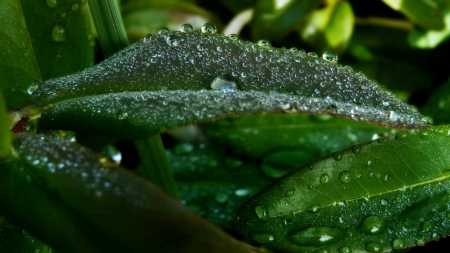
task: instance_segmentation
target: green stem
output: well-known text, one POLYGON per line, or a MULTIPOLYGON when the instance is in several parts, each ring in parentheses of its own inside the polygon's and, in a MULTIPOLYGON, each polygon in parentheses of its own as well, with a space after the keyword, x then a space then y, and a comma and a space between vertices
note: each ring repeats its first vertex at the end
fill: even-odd
MULTIPOLYGON (((129 44, 118 6, 117 0, 88 0, 89 5, 99 38, 100 44, 105 57, 106 58, 125 47, 129 44)), ((143 169, 142 175, 146 177, 154 183, 159 186, 174 198, 178 199, 178 194, 173 177, 160 135, 156 135, 140 140, 134 142, 142 163, 143 169)))

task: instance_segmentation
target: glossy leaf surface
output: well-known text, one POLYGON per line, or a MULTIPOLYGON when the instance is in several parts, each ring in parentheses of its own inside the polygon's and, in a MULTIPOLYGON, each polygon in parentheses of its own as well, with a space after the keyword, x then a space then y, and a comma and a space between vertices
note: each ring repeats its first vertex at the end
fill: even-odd
POLYGON ((73 75, 47 81, 40 86, 30 99, 30 105, 44 108, 40 122, 42 127, 92 132, 125 138, 137 138, 185 125, 236 115, 262 113, 296 113, 329 114, 388 126, 406 128, 420 128, 427 127, 420 114, 362 75, 336 63, 335 55, 327 53, 322 60, 315 55, 274 48, 265 40, 255 44, 216 34, 215 26, 207 24, 202 27, 203 33, 184 29, 180 32, 163 31, 156 35, 151 35, 121 51, 97 66, 73 75))
POLYGON ((449 169, 450 163, 450 127, 443 126, 423 131, 402 132, 337 152, 306 165, 280 179, 260 192, 242 206, 235 216, 233 226, 244 235, 270 247, 292 252, 311 252, 317 250, 336 252, 389 252, 393 250, 402 250, 440 238, 450 233, 449 201, 450 179, 449 169))
POLYGON ((229 237, 191 212, 146 180, 94 154, 82 147, 59 138, 40 135, 17 134, 17 155, 1 160, 0 181, 0 212, 10 221, 26 229, 42 240, 65 252, 178 252, 182 250, 188 252, 250 252, 245 246, 229 237))

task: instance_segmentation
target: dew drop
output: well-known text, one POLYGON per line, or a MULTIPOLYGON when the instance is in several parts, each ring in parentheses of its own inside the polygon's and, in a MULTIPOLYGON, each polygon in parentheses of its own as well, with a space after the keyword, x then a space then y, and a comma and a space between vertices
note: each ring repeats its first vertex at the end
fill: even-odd
POLYGON ((238 35, 234 34, 230 34, 227 36, 230 40, 234 41, 238 39, 238 35))
POLYGON ((340 248, 339 247, 338 252, 341 253, 352 253, 352 251, 350 247, 348 246, 344 246, 340 248))
POLYGON ((307 55, 313 57, 318 57, 317 53, 312 51, 310 52, 308 52, 307 55))
POLYGON ((361 147, 359 146, 353 146, 352 149, 352 153, 357 154, 359 154, 361 151, 361 147))
POLYGON ((339 174, 339 178, 342 183, 347 183, 351 181, 351 175, 349 171, 344 171, 339 174))
POLYGON ((232 78, 229 76, 219 76, 214 79, 211 84, 211 89, 215 90, 219 90, 227 92, 233 92, 238 90, 237 84, 236 83, 233 78, 232 78))
POLYGON ((265 206, 261 205, 257 205, 254 209, 254 211, 259 219, 264 220, 268 220, 269 216, 268 217, 267 208, 266 210, 265 206))
POLYGON ((239 189, 235 190, 235 195, 239 197, 243 197, 247 196, 250 192, 250 190, 249 189, 241 188, 243 189, 239 189))
POLYGON ((400 132, 395 135, 395 139, 397 140, 401 140, 405 139, 408 135, 408 132, 404 131, 402 132, 400 132))
POLYGON ((286 197, 290 197, 294 195, 295 189, 296 188, 291 188, 293 189, 288 190, 285 195, 286 197))
POLYGON ((290 47, 290 52, 295 53, 299 52, 298 51, 298 48, 294 47, 292 47, 291 49, 290 47))
POLYGON ((39 87, 40 83, 41 82, 35 81, 34 82, 33 81, 27 89, 27 93, 30 95, 39 87))
POLYGON ((386 224, 384 219, 378 216, 369 216, 369 217, 365 219, 360 228, 360 231, 365 234, 370 235, 375 234, 379 234, 385 231, 386 227, 386 224))
POLYGON ((56 8, 58 5, 58 4, 57 0, 46 0, 46 3, 48 7, 52 8, 56 8))
POLYGON ((67 34, 66 29, 62 26, 58 24, 57 24, 53 26, 51 35, 53 40, 56 42, 62 42, 66 40, 67 34))
POLYGON ((73 12, 74 11, 75 12, 79 10, 79 4, 75 3, 76 4, 72 4, 71 8, 73 12))
POLYGON ((275 238, 273 234, 272 233, 264 232, 251 232, 250 235, 251 238, 257 242, 262 243, 267 243, 275 241, 275 238))
POLYGON ((284 222, 285 225, 288 226, 292 224, 292 220, 288 219, 285 219, 284 222))
POLYGON ((433 123, 433 119, 430 117, 426 116, 422 118, 422 122, 428 125, 432 125, 433 123))
POLYGON ((215 200, 219 203, 223 203, 227 202, 227 201, 229 198, 229 196, 225 193, 220 192, 215 195, 215 200))
POLYGON ((184 24, 180 27, 180 31, 183 33, 189 33, 193 32, 193 28, 192 25, 188 24, 184 24))
POLYGON ((332 154, 332 157, 335 159, 333 160, 340 161, 343 159, 343 153, 341 152, 336 152, 332 154))
POLYGON ((332 52, 331 52, 328 51, 323 53, 322 58, 326 61, 332 63, 337 63, 338 59, 338 56, 336 55, 332 52))
POLYGON ((152 34, 148 34, 148 35, 144 37, 143 41, 144 43, 148 43, 152 41, 151 40, 153 36, 152 34))
POLYGON ((384 179, 386 182, 390 181, 392 177, 390 176, 392 175, 386 174, 384 178, 384 179))
POLYGON ((342 230, 334 228, 322 227, 312 227, 307 229, 299 231, 295 231, 291 232, 288 236, 289 241, 299 246, 317 246, 315 247, 331 244, 339 241, 343 238, 344 234, 342 230))
POLYGON ((216 34, 217 30, 217 28, 212 24, 210 23, 206 23, 201 27, 201 31, 205 34, 210 35, 212 35, 216 34))
POLYGON ((416 240, 416 244, 419 246, 424 246, 426 244, 426 240, 424 238, 420 238, 416 240))
POLYGON ((327 174, 323 174, 322 176, 321 174, 320 181, 323 185, 324 184, 329 183, 330 179, 330 178, 327 174))
POLYGON ((267 40, 264 39, 260 40, 257 42, 257 45, 264 48, 271 47, 271 43, 267 40))
POLYGON ((158 32, 158 34, 166 34, 170 33, 170 30, 168 28, 164 27, 162 27, 158 32))
POLYGON ((420 137, 423 139, 428 139, 430 135, 429 131, 423 131, 421 132, 420 133, 420 137))
POLYGON ((383 250, 382 245, 379 243, 373 242, 369 242, 365 244, 365 250, 371 253, 375 253, 382 252, 383 250))
POLYGON ((400 250, 405 248, 406 247, 405 242, 402 238, 398 238, 394 240, 392 246, 394 250, 400 250))
POLYGON ((172 34, 172 35, 167 36, 166 39, 167 44, 171 47, 175 47, 179 46, 180 42, 181 42, 179 37, 176 35, 172 34))

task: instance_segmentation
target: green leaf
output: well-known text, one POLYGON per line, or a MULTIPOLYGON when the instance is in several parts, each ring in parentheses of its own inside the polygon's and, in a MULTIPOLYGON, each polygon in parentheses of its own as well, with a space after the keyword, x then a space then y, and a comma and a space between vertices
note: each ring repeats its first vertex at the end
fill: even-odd
POLYGON ((450 124, 450 80, 447 80, 446 82, 430 95, 428 100, 425 106, 421 110, 425 115, 430 116, 433 120, 434 124, 438 125, 443 124, 450 124))
POLYGON ((185 208, 179 203, 171 199, 157 187, 139 176, 95 155, 85 148, 59 138, 41 135, 17 134, 17 156, 2 161, 0 172, 0 213, 12 222, 26 229, 38 238, 58 249, 71 252, 177 252, 181 249, 186 252, 250 252, 246 246, 229 237, 185 208))
POLYGON ((402 250, 440 238, 450 233, 450 219, 448 212, 450 181, 450 126, 444 126, 422 131, 400 132, 390 137, 386 137, 337 152, 308 164, 276 181, 249 200, 236 213, 233 226, 244 235, 269 247, 292 252, 311 252, 317 250, 326 250, 332 252, 389 252, 393 250, 402 250))
POLYGON ((0 32, 5 36, 1 36, 0 43, 3 55, 0 61, 0 87, 8 99, 7 104, 8 109, 16 108, 24 105, 29 95, 36 86, 30 85, 33 81, 40 81, 73 73, 93 64, 93 48, 89 45, 93 42, 87 37, 90 33, 89 20, 89 12, 86 5, 76 0, 40 1, 18 0, 0 2, 0 32))
POLYGON ((432 0, 419 0, 415 1, 401 0, 383 0, 383 2, 393 9, 400 12, 406 16, 412 21, 422 27, 426 29, 439 30, 443 29, 445 26, 442 13, 437 2, 432 0))
POLYGON ((302 39, 316 50, 320 52, 327 51, 332 51, 339 54, 345 50, 353 32, 354 20, 354 14, 351 5, 346 1, 329 1, 326 7, 315 11, 309 16, 304 24, 300 28, 299 33, 302 39))
POLYGON ((12 140, 12 135, 10 131, 9 120, 7 112, 5 106, 5 101, 1 89, 0 91, 0 143, 0 160, 3 156, 4 157, 10 153, 10 149, 12 140))
MULTIPOLYGON (((385 134, 390 133, 392 129, 376 126, 354 121, 326 116, 307 115, 250 115, 252 116, 238 117, 212 122, 208 127, 207 133, 213 142, 226 147, 232 152, 237 154, 251 157, 261 159, 271 154, 284 153, 290 154, 290 158, 297 157, 295 167, 298 167, 303 164, 330 153, 359 143, 371 140, 374 135, 381 136, 385 134)), ((289 161, 291 159, 281 159, 280 163, 289 161)))
POLYGON ((432 30, 424 30, 417 27, 414 27, 410 33, 408 39, 409 44, 414 47, 425 49, 432 49, 436 47, 444 42, 450 38, 450 5, 447 9, 443 10, 444 19, 445 23, 445 28, 438 31, 432 30))
POLYGON ((255 8, 254 19, 252 23, 252 35, 253 39, 261 39, 278 40, 285 36, 289 32, 294 30, 304 18, 312 12, 317 6, 323 2, 323 0, 292 0, 288 1, 266 0, 259 0, 255 8))
POLYGON ((0 242, 2 252, 15 253, 31 252, 38 253, 55 253, 57 252, 44 243, 40 241, 34 237, 28 232, 19 228, 9 227, 0 227, 0 238, 1 244, 0 242))
POLYGON ((140 138, 181 126, 236 115, 262 113, 306 113, 334 115, 393 127, 420 128, 426 127, 419 114, 388 92, 384 91, 361 74, 336 63, 337 57, 330 53, 325 53, 322 60, 316 55, 274 48, 264 41, 255 44, 215 34, 214 26, 205 23, 204 32, 167 32, 149 36, 123 50, 94 67, 73 75, 47 81, 35 92, 30 100, 32 106, 41 107, 43 111, 39 120, 42 128, 64 129, 75 131, 84 131, 123 138, 140 138))

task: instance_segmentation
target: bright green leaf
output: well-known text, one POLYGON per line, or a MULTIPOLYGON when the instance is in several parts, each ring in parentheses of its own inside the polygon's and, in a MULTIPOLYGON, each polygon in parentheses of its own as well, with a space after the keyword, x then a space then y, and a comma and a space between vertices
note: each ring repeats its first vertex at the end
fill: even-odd
POLYGON ((244 235, 269 247, 292 252, 311 252, 318 250, 353 252, 389 252, 393 250, 402 250, 434 240, 450 234, 450 217, 448 213, 450 182, 450 126, 442 126, 430 130, 406 132, 401 132, 389 137, 384 137, 337 152, 308 164, 278 180, 260 192, 243 205, 236 214, 233 226, 244 235))
POLYGON ((426 49, 432 49, 436 47, 447 40, 450 36, 450 5, 443 12, 445 24, 445 28, 438 31, 432 30, 425 30, 415 27, 410 33, 408 39, 409 44, 414 47, 426 49))
POLYGON ((78 145, 59 138, 41 135, 17 134, 17 158, 3 162, 0 166, 0 213, 12 222, 26 229, 31 233, 56 248, 68 252, 179 252, 181 248, 185 252, 250 252, 246 246, 236 241, 200 218, 176 201, 171 199, 160 189, 141 177, 118 166, 78 145))
POLYGON ((259 0, 255 8, 254 19, 252 23, 252 35, 253 39, 261 39, 278 40, 285 36, 289 32, 295 30, 295 29, 303 19, 309 15, 313 9, 323 2, 323 0, 290 0, 286 1, 274 0, 259 0))
POLYGON ((40 120, 41 127, 77 131, 84 131, 123 138, 140 138, 181 126, 236 115, 262 113, 306 113, 335 115, 388 126, 409 128, 426 126, 418 113, 362 75, 336 63, 337 58, 330 54, 324 54, 325 61, 315 55, 273 48, 265 40, 255 44, 217 35, 213 26, 206 24, 203 28, 204 32, 169 32, 149 36, 109 58, 99 65, 73 75, 47 81, 34 93, 30 101, 30 105, 44 108, 40 120))
POLYGON ((445 26, 442 13, 436 1, 430 0, 418 0, 414 1, 408 0, 383 0, 383 2, 393 9, 402 13, 406 16, 412 21, 422 27, 426 29, 439 30, 443 29, 445 26))

